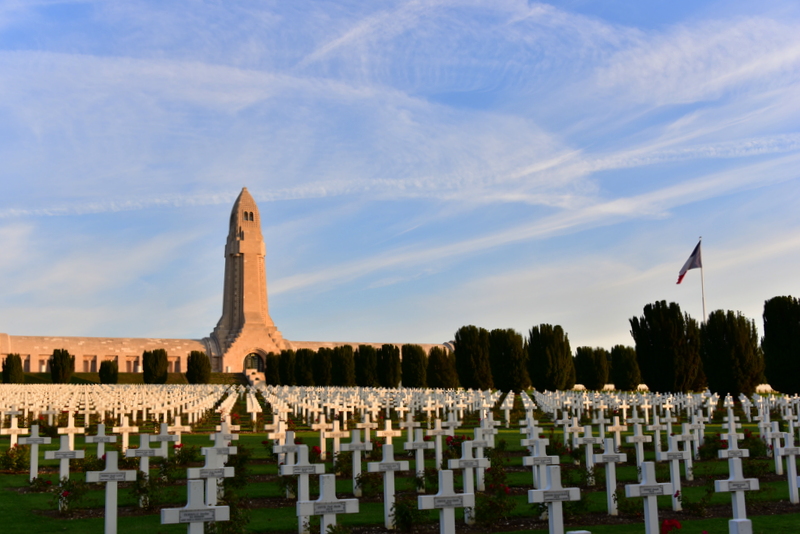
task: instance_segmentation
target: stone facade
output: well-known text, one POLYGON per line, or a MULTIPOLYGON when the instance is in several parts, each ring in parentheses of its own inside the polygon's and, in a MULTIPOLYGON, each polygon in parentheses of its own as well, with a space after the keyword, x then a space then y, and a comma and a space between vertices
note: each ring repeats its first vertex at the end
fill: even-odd
MULTIPOLYGON (((219 372, 243 372, 246 360, 251 365, 260 359, 259 367, 263 367, 264 358, 270 352, 292 349, 330 347, 365 344, 380 347, 382 343, 340 342, 293 342, 285 340, 274 324, 269 314, 265 260, 266 253, 258 207, 247 189, 243 188, 232 209, 225 251, 225 270, 222 315, 210 336, 201 340, 145 338, 110 338, 0 335, 0 361, 10 353, 20 353, 26 372, 46 372, 47 362, 55 349, 66 349, 76 358, 76 372, 97 372, 103 360, 117 360, 120 372, 142 372, 141 356, 144 351, 162 348, 168 352, 171 372, 185 372, 187 358, 191 351, 203 351, 210 356, 213 371, 219 372)), ((435 346, 452 349, 449 345, 421 344, 426 351, 435 346)))

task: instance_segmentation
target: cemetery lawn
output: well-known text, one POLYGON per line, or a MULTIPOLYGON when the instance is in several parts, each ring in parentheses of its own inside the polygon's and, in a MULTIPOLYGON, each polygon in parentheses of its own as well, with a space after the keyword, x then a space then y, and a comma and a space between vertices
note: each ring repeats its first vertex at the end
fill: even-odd
MULTIPOLYGON (((55 510, 53 494, 28 492, 28 474, 0 473, 0 534, 27 534, 43 532, 103 533, 103 486, 93 484, 72 517, 62 517, 55 510)), ((247 466, 249 479, 240 492, 250 507, 246 532, 297 533, 295 501, 286 499, 279 485, 278 468, 265 433, 250 433, 249 417, 238 404, 233 411, 241 417, 242 433, 235 445, 252 453, 247 466)), ((726 534, 731 513, 730 494, 708 492, 709 483, 728 476, 728 462, 717 460, 694 462, 695 482, 682 481, 684 512, 672 512, 669 497, 659 497, 659 519, 674 518, 681 522, 680 534, 726 534), (703 507, 708 517, 686 511, 693 503, 697 508, 704 498, 709 500, 703 507)), ((560 457, 564 487, 581 487, 581 504, 567 507, 566 530, 587 530, 595 534, 641 534, 644 530, 641 499, 633 499, 621 506, 621 518, 607 516, 603 467, 596 470, 596 486, 587 487, 585 471, 567 455, 560 457)), ((513 506, 507 518, 469 528, 464 524, 462 510, 456 512, 458 532, 471 534, 499 532, 518 533, 548 533, 547 522, 539 520, 537 511, 527 501, 527 490, 532 489, 531 469, 522 465, 523 448, 518 426, 509 429, 501 428, 496 438, 506 470, 505 484, 509 486, 508 500, 513 506)), ((795 534, 800 532, 800 505, 789 504, 786 476, 774 476, 773 460, 765 458, 745 459, 745 477, 757 476, 761 482, 761 491, 747 493, 747 510, 755 534, 795 534)), ((184 533, 186 525, 161 525, 158 510, 140 512, 126 483, 119 488, 119 533, 184 533)), ((383 527, 382 489, 379 484, 374 495, 361 498, 359 514, 337 516, 339 523, 351 527, 354 534, 388 532, 383 527)), ((180 479, 164 488, 158 504, 164 507, 183 507, 186 502, 186 479, 180 479)), ((210 446, 209 435, 217 421, 209 421, 195 427, 195 433, 182 435, 185 448, 210 446)), ((630 462, 617 467, 618 489, 624 494, 624 484, 636 483, 637 471, 631 461, 635 456, 633 448, 622 446, 630 462)), ((410 472, 399 473, 396 484, 398 494, 416 499, 415 481, 410 472)), ((438 533, 438 513, 429 510, 415 532, 438 533)), ((57 483, 57 461, 40 460, 41 478, 57 483)), ((297 422, 297 437, 311 448, 319 444, 318 435, 297 422)), ((546 419, 539 419, 551 444, 562 441, 561 430, 546 419)), ((352 497, 351 476, 338 476, 337 493, 340 498, 352 497)), ((87 457, 94 453, 95 445, 85 445, 83 436, 76 436, 76 449, 86 449, 87 457)), ((656 472, 659 481, 669 481, 668 467, 659 462, 656 472)), ((455 432, 457 436, 472 436, 473 419, 455 432)), ((404 438, 394 438, 396 458, 407 459, 401 454, 404 438)), ((707 426, 706 436, 720 432, 720 422, 707 426)), ((71 479, 84 480, 84 473, 74 465, 71 479)), ((652 444, 648 444, 645 460, 654 460, 652 444)), ((453 446, 445 453, 457 458, 461 453, 453 446)), ((426 467, 434 468, 433 451, 426 459, 426 467)), ((151 477, 156 475, 158 462, 151 459, 151 477)), ((57 439, 53 444, 41 447, 42 451, 58 449, 57 439)), ((316 499, 318 488, 312 479, 311 498, 316 499)), ((8 449, 8 440, 1 440, 0 455, 8 449)), ((456 471, 456 490, 461 490, 461 475, 456 471)), ((519 421, 525 415, 512 412, 512 421, 519 421)), ((325 472, 332 473, 334 468, 328 459, 325 472)), ((131 445, 138 443, 138 438, 131 436, 131 445)), ((754 425, 745 424, 746 429, 756 430, 754 425)), ((363 462, 377 461, 378 455, 363 462)), ((153 432, 151 425, 142 431, 153 432)), ((260 419, 257 428, 264 428, 260 419)), ((494 416, 501 419, 502 411, 494 416)))

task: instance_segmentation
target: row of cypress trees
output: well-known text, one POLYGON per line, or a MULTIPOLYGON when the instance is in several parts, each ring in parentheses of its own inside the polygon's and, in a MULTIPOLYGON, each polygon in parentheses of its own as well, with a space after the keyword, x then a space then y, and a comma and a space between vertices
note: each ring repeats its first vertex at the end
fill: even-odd
POLYGON ((270 352, 265 358, 265 381, 268 385, 327 386, 398 387, 402 381, 403 387, 429 387, 450 388, 458 386, 454 358, 441 348, 435 346, 428 355, 420 345, 407 344, 400 347, 390 344, 385 344, 378 348, 368 345, 359 345, 355 350, 349 345, 331 348, 284 350, 279 353, 270 352))

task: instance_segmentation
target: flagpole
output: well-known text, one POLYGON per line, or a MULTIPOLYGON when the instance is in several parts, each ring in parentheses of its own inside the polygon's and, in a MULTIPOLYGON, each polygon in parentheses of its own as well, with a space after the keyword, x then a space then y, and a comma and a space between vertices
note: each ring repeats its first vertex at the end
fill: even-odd
MULTIPOLYGON (((705 293, 704 288, 704 274, 703 270, 702 261, 700 266, 701 274, 701 287, 702 297, 703 319, 703 323, 705 323, 707 318, 706 311, 705 293)), ((702 240, 702 236, 700 236, 700 243, 702 240)))

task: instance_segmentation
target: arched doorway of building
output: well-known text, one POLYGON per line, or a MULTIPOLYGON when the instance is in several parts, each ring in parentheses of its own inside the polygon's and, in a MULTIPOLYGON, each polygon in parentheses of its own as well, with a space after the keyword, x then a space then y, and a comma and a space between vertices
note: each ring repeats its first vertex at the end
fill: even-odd
POLYGON ((264 372, 264 361, 260 355, 256 353, 249 353, 245 358, 244 363, 244 368, 246 373, 249 370, 254 370, 258 372, 264 372))

